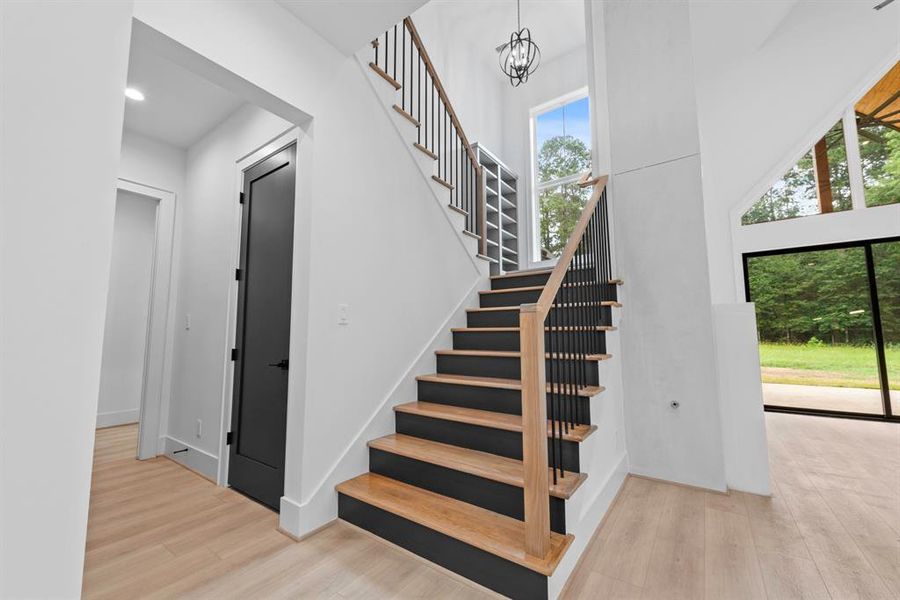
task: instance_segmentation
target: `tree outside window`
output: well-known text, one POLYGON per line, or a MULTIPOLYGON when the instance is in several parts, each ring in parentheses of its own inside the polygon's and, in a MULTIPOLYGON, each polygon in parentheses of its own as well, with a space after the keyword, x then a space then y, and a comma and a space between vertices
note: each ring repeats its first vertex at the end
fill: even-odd
POLYGON ((577 184, 578 179, 590 169, 591 157, 588 99, 584 97, 549 110, 536 116, 535 121, 537 168, 536 173, 537 209, 539 224, 540 261, 555 257, 561 253, 590 195, 590 190, 580 188, 577 184))

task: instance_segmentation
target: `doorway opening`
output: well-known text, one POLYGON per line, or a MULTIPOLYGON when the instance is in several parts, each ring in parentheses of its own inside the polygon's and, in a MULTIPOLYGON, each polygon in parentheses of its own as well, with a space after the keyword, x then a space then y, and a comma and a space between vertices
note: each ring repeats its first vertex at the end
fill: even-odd
MULTIPOLYGON (((232 487, 277 512, 283 491, 288 403, 302 403, 305 344, 291 336, 291 325, 306 318, 306 294, 291 294, 293 285, 305 286, 308 275, 307 229, 294 226, 305 222, 300 201, 299 162, 310 155, 310 140, 298 124, 308 125, 311 117, 186 49, 135 19, 132 30, 119 177, 119 195, 111 273, 92 499, 109 488, 117 473, 144 474, 139 485, 159 484, 177 505, 212 501, 190 492, 211 484, 232 487), (260 491, 258 474, 229 464, 247 458, 279 467, 260 491), (266 277, 275 240, 280 269, 266 277), (173 462, 193 472, 177 475, 169 468, 173 462), (253 376, 261 362, 264 376, 253 376), (277 347, 268 347, 278 333, 277 347)), ((115 536, 91 537, 96 523, 144 518, 127 485, 113 494, 122 496, 117 514, 92 511, 88 525, 88 563, 132 535, 127 528, 115 536)))
POLYGON ((765 409, 775 411, 893 420, 900 420, 900 308, 900 238, 894 238, 794 249, 744 254, 744 270, 747 301, 756 304, 765 409))
POLYGON ((112 258, 107 304, 97 422, 98 428, 135 423, 139 421, 143 395, 151 309, 151 293, 153 285, 156 248, 156 234, 159 199, 121 189, 117 191, 112 258))

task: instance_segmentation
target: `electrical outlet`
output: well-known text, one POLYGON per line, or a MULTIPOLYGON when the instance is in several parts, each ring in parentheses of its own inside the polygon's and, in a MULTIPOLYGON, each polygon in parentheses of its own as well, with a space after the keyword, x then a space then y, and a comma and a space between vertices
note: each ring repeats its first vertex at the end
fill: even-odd
POLYGON ((349 304, 338 304, 338 324, 345 326, 349 324, 349 304))
POLYGON ((200 438, 202 434, 202 420, 197 418, 196 423, 196 438, 200 438))

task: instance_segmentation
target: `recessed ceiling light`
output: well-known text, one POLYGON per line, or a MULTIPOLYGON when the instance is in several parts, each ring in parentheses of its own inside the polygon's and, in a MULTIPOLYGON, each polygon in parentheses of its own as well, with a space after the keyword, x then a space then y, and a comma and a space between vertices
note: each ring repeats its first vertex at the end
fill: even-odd
POLYGON ((145 98, 144 94, 138 90, 134 88, 125 88, 125 96, 130 99, 137 101, 143 101, 145 98))

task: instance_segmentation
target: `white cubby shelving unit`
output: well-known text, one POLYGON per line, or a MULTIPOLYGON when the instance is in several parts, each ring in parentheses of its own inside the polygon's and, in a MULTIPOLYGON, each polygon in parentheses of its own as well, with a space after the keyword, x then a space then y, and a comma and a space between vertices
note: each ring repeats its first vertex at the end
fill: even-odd
POLYGON ((474 144, 477 159, 483 170, 483 181, 486 212, 487 246, 487 255, 491 262, 491 275, 519 270, 518 217, 518 176, 492 153, 479 144, 474 144))

